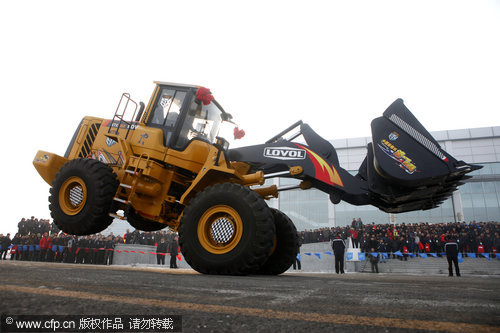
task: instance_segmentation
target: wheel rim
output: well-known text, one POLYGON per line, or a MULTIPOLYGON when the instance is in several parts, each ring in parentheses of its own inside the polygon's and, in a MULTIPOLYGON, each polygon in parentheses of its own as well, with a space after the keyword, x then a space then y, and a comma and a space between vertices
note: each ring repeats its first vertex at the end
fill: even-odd
POLYGON ((243 223, 239 214, 231 207, 224 205, 220 205, 209 208, 199 220, 197 232, 200 243, 204 249, 213 254, 221 254, 228 253, 236 247, 240 241, 243 233, 243 223))
POLYGON ((76 215, 82 210, 85 205, 86 200, 87 196, 87 189, 84 181, 79 177, 74 176, 69 178, 63 183, 59 192, 59 200, 60 206, 63 212, 68 215, 76 215))

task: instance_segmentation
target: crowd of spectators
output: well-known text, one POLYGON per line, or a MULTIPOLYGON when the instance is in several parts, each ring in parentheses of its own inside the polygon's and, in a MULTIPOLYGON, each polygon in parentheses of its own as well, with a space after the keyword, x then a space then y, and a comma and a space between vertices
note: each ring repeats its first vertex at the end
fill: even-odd
MULTIPOLYGON (((456 241, 462 254, 471 253, 489 253, 493 254, 500 250, 500 222, 479 222, 473 221, 469 223, 461 222, 438 223, 364 224, 359 217, 346 226, 300 231, 299 236, 300 244, 323 242, 329 242, 339 234, 347 241, 350 237, 352 247, 359 248, 363 252, 367 253, 375 251, 393 254, 398 251, 404 254, 429 253, 443 253, 445 243, 450 240, 456 241)), ((6 259, 7 253, 11 253, 10 260, 41 261, 92 264, 112 264, 115 245, 120 243, 148 245, 155 246, 161 242, 162 238, 168 243, 172 241, 176 234, 169 231, 145 232, 129 230, 122 236, 96 234, 88 236, 79 236, 69 235, 59 231, 56 225, 48 220, 32 218, 23 218, 18 225, 18 232, 13 236, 0 234, 0 259, 6 259)))
POLYGON ((39 234, 43 235, 44 233, 48 233, 55 234, 59 233, 59 229, 54 223, 50 223, 50 220, 46 219, 39 219, 32 216, 30 219, 22 218, 18 225, 18 234, 21 235, 39 234))
POLYGON ((456 241, 462 254, 469 253, 496 253, 500 248, 500 222, 479 222, 473 221, 469 223, 461 222, 438 223, 434 224, 427 223, 375 224, 364 224, 359 218, 353 220, 349 225, 340 227, 324 228, 299 232, 299 236, 301 244, 330 241, 340 233, 341 237, 346 240, 351 239, 352 246, 366 253, 371 251, 393 253, 399 251, 403 253, 443 253, 445 243, 450 240, 456 241))
POLYGON ((156 246, 163 239, 168 241, 173 240, 175 234, 169 231, 143 232, 136 230, 132 232, 128 231, 122 236, 116 236, 111 233, 107 236, 100 234, 85 236, 77 236, 65 234, 58 229, 56 225, 48 220, 38 219, 32 217, 28 219, 23 218, 18 224, 18 231, 11 239, 10 234, 4 235, 0 233, 0 258, 5 260, 8 252, 10 253, 10 260, 35 261, 58 262, 86 264, 97 264, 108 265, 112 263, 115 245, 120 243, 149 245, 156 246))

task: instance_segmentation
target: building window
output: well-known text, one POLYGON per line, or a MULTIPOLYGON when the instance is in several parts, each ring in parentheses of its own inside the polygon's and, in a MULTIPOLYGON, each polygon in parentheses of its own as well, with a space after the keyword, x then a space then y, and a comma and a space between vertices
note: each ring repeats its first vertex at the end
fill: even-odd
POLYGON ((464 214, 466 221, 500 221, 500 163, 488 163, 483 165, 483 168, 470 174, 473 178, 466 184, 459 188, 461 195, 464 214))

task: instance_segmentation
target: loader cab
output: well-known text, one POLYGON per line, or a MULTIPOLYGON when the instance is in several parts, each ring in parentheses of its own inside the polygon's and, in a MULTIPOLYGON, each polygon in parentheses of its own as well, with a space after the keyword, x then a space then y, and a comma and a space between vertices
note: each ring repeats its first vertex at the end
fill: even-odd
POLYGON ((214 100, 207 105, 196 99, 196 93, 199 87, 191 86, 170 84, 157 82, 157 86, 154 92, 143 121, 149 126, 162 129, 164 136, 164 144, 166 147, 178 150, 184 150, 192 139, 205 141, 211 144, 216 143, 216 136, 218 135, 219 127, 224 120, 230 120, 231 116, 225 112, 219 104, 214 100))

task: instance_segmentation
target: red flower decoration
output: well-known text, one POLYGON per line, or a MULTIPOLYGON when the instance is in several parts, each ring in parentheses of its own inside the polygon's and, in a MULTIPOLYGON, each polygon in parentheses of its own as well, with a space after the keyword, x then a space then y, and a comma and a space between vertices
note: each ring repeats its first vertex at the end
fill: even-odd
POLYGON ((235 141, 236 139, 240 139, 244 137, 245 135, 245 131, 243 130, 241 130, 237 127, 235 127, 233 132, 235 141))
POLYGON ((203 105, 209 105, 214 98, 210 90, 210 89, 204 87, 200 87, 197 91, 196 95, 197 99, 203 103, 203 105))

